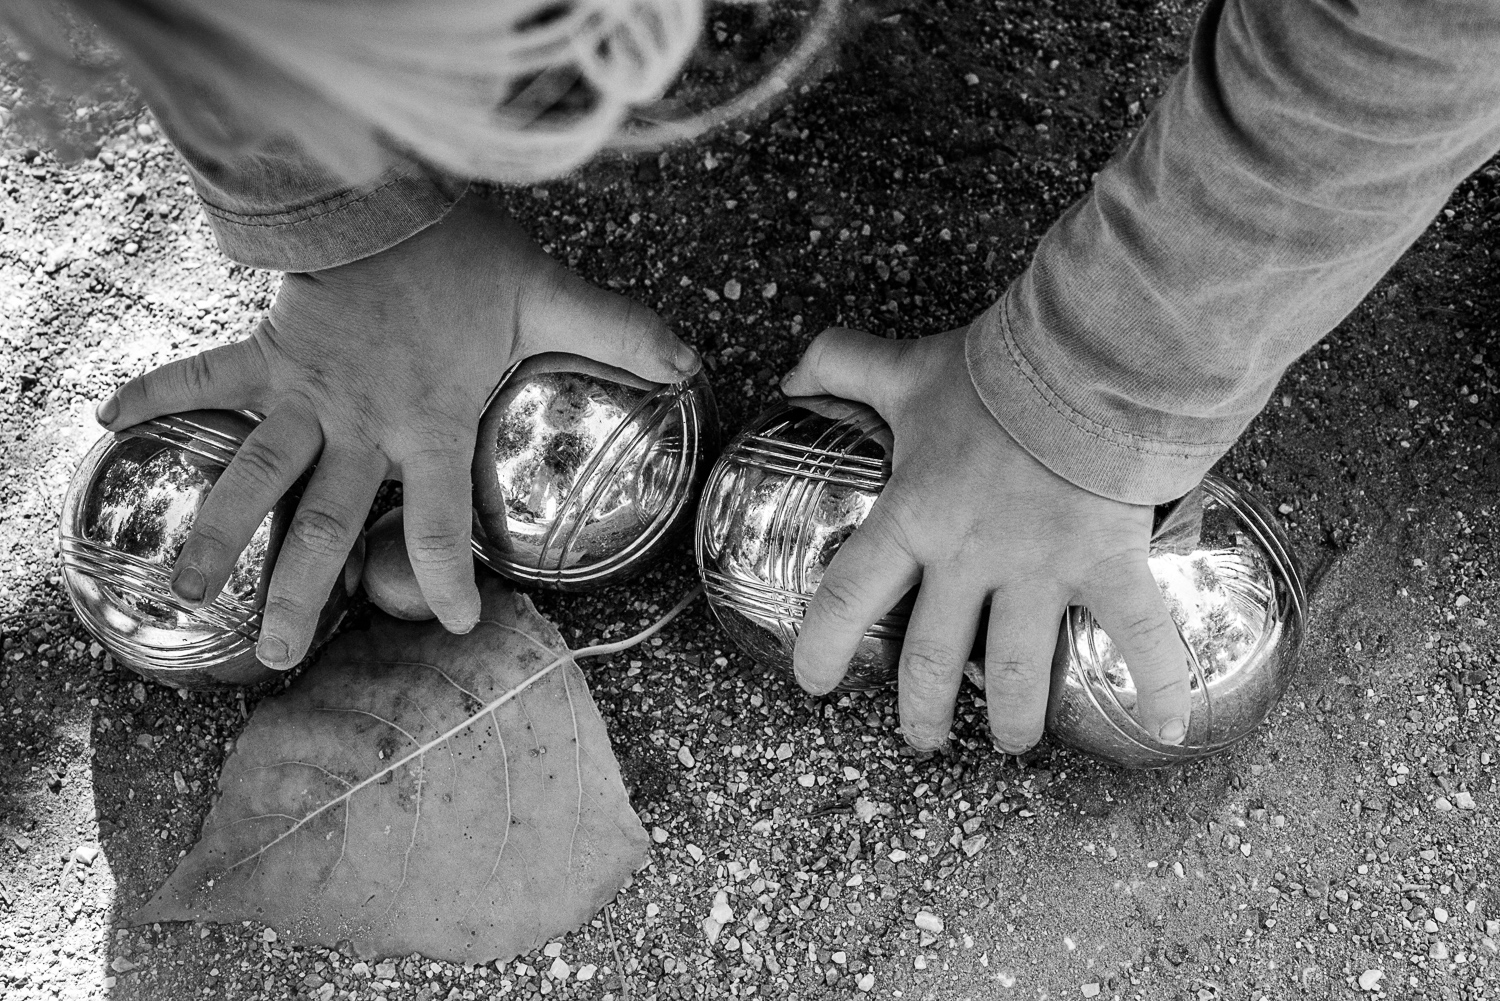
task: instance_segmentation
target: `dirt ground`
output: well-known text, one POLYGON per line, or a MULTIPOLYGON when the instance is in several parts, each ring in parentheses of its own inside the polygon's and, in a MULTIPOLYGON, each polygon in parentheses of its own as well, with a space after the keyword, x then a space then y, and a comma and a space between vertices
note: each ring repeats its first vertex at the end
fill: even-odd
MULTIPOLYGON (((1090 998, 1500 998, 1500 677, 1495 560, 1500 493, 1500 164, 1466 181, 1428 232, 1349 319, 1288 372, 1271 405, 1217 468, 1279 506, 1315 585, 1300 674, 1270 723, 1227 755, 1176 771, 1132 774, 1047 744, 1018 759, 991 751, 974 692, 965 691, 950 753, 920 760, 896 736, 892 693, 812 701, 736 653, 700 604, 651 647, 586 667, 636 805, 655 838, 653 862, 592 926, 497 970, 304 947, 257 926, 131 926, 130 917, 194 841, 227 749, 265 689, 186 697, 114 667, 72 617, 60 584, 54 533, 60 497, 77 459, 98 434, 91 409, 117 382, 154 364, 244 334, 269 301, 274 277, 229 265, 217 253, 179 163, 129 91, 107 85, 61 106, 76 161, 64 164, 23 126, 44 103, 31 66, 9 58, 0 88, 0 374, 0 994, 7 998, 226 999, 720 998, 1090 998), (720 892, 735 916, 715 943, 700 928, 720 892)), ((811 334, 832 322, 906 336, 951 329, 979 313, 1019 271, 1039 235, 1140 122, 1181 57, 1194 8, 1127 0, 890 4, 837 53, 829 73, 761 122, 652 159, 603 162, 568 181, 500 194, 559 258, 658 309, 705 353, 729 429, 763 407, 811 334)), ((537 599, 576 645, 633 632, 690 586, 695 573, 685 545, 643 582, 583 599, 537 599)), ((755 58, 771 32, 746 9, 722 9, 709 31, 719 49, 755 58)))

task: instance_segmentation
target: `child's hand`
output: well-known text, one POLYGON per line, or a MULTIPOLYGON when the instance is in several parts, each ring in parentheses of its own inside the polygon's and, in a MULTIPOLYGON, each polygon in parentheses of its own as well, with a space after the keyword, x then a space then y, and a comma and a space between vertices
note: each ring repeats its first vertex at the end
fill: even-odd
POLYGON ((837 328, 820 334, 782 386, 789 395, 831 394, 868 403, 890 424, 894 435, 893 474, 866 521, 838 551, 808 609, 793 657, 799 682, 812 693, 828 692, 839 682, 863 632, 913 585, 921 584, 898 665, 901 727, 910 745, 931 750, 946 743, 964 664, 972 646, 983 604, 991 603, 985 662, 986 697, 993 736, 1001 750, 1019 754, 1042 737, 1052 656, 1066 605, 1086 604, 1124 654, 1139 694, 1136 717, 1168 744, 1183 740, 1190 708, 1187 657, 1146 563, 1152 508, 1123 504, 1089 493, 1058 477, 1020 447, 996 422, 974 390, 965 362, 963 330, 912 341, 891 341, 837 328))
POLYGON ((700 359, 647 308, 589 285, 543 254, 505 213, 471 195, 439 222, 381 254, 323 272, 287 275, 267 319, 244 341, 169 364, 126 383, 100 410, 101 423, 117 430, 158 415, 199 408, 248 409, 265 415, 210 494, 176 563, 173 588, 186 601, 209 601, 223 586, 239 554, 272 505, 316 461, 272 578, 257 653, 270 667, 289 668, 305 655, 321 607, 340 573, 383 478, 404 480, 405 533, 422 593, 444 626, 458 633, 473 628, 480 610, 471 554, 471 465, 481 408, 507 368, 527 356, 549 351, 572 352, 622 368, 653 382, 675 382, 697 371, 700 359))

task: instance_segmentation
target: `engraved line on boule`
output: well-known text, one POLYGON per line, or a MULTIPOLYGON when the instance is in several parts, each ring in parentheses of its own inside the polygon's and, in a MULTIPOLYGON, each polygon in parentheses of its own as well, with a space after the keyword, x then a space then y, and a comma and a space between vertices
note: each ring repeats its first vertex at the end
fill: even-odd
POLYGON ((259 610, 221 592, 212 603, 195 608, 184 603, 171 589, 169 575, 161 566, 138 557, 76 536, 66 535, 60 539, 64 566, 102 583, 137 590, 141 596, 168 606, 175 611, 253 641, 258 633, 259 610))
MULTIPOLYGON (((652 625, 629 637, 612 643, 596 644, 573 651, 567 651, 456 725, 378 770, 326 803, 322 804, 300 818, 269 842, 224 869, 225 874, 252 860, 258 862, 268 852, 322 813, 348 802, 354 795, 462 732, 487 714, 518 698, 560 666, 578 659, 612 655, 632 648, 649 639, 673 620, 703 593, 703 587, 693 588, 666 613, 652 625)), ((493 620, 482 618, 477 623, 517 632, 521 630, 493 620)), ((242 823, 288 815, 273 814, 243 819, 235 823, 242 823)), ((541 645, 534 636, 530 638, 541 645)))
MULTIPOLYGON (((612 486, 621 462, 644 442, 649 453, 649 443, 676 408, 662 402, 664 390, 658 390, 633 411, 616 431, 623 432, 640 418, 640 426, 621 447, 613 465, 606 471, 599 466, 615 435, 598 450, 596 461, 591 463, 589 473, 576 482, 574 494, 593 481, 585 497, 578 505, 578 513, 559 552, 559 579, 575 576, 571 568, 562 567, 562 560, 571 552, 588 524, 587 517, 603 493, 612 486), (642 416, 648 404, 653 406, 652 413, 642 416)), ((653 522, 627 546, 599 564, 577 572, 589 579, 629 563, 634 553, 654 543, 661 530, 654 517, 653 522)), ((548 535, 549 544, 560 525, 558 521, 548 535)), ((672 482, 675 489, 681 481, 680 469, 672 482)), ((679 452, 677 466, 681 465, 679 452)))
POLYGON ((545 565, 557 543, 557 537, 565 522, 571 522, 564 544, 556 557, 553 575, 557 583, 570 571, 564 561, 578 533, 585 527, 590 508, 611 478, 600 473, 601 467, 618 442, 629 434, 632 446, 651 428, 654 414, 644 421, 644 427, 633 431, 633 426, 647 408, 653 405, 661 393, 659 389, 644 398, 609 434, 593 453, 574 479, 564 500, 559 506, 560 516, 551 522, 539 548, 539 560, 545 565), (571 519, 564 515, 572 511, 571 519), (580 496, 587 489, 586 497, 580 496))

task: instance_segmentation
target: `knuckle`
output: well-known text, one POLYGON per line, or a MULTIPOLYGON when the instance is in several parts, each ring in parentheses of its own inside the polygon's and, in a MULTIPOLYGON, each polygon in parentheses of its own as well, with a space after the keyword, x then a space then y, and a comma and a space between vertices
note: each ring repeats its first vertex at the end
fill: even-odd
POLYGON ((1013 692, 1028 687, 1032 682, 1035 673, 1030 665, 1022 661, 1011 659, 993 659, 986 662, 986 686, 1004 692, 1013 692))
POLYGON ((948 684, 961 668, 961 658, 950 645, 909 637, 902 648, 900 671, 919 687, 933 687, 948 684))
POLYGON ((296 544, 316 558, 343 559, 349 547, 348 540, 352 535, 339 515, 320 508, 304 508, 298 510, 290 525, 289 534, 296 544))
POLYGON ((407 539, 408 551, 412 564, 430 570, 459 569, 461 564, 468 561, 470 551, 468 533, 435 530, 416 530, 407 539))
POLYGON ((178 382, 177 389, 184 395, 191 398, 199 398, 211 392, 214 386, 215 367, 211 359, 212 352, 201 352, 184 360, 174 368, 174 374, 178 382))
POLYGON ((233 460, 238 474, 249 478, 255 486, 273 488, 283 483, 288 476, 287 461, 270 445, 253 435, 240 447, 233 460))
POLYGON ((824 576, 820 583, 809 608, 809 615, 817 617, 829 622, 854 625, 858 617, 857 589, 852 582, 835 575, 824 576))

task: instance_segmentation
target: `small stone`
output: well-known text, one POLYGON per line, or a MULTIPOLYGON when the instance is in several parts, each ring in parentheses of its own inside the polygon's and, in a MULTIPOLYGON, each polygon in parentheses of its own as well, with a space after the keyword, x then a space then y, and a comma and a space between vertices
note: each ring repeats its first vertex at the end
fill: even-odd
POLYGON ((1358 985, 1360 989, 1368 992, 1372 992, 1376 990, 1380 981, 1385 975, 1384 971, 1379 969, 1370 969, 1363 972, 1358 979, 1358 985))
POLYGON ((273 929, 268 927, 263 930, 260 937, 263 942, 268 944, 278 942, 278 933, 273 929))
POLYGON ((1083 984, 1081 987, 1082 996, 1086 998, 1093 998, 1098 996, 1100 992, 1100 984, 1096 982, 1083 984))
POLYGON ((655 826, 652 830, 651 835, 653 841, 658 844, 666 843, 669 836, 666 830, 659 826, 655 826))
POLYGON ((1466 594, 1461 594, 1456 597, 1454 604, 1456 608, 1464 608, 1470 603, 1470 599, 1466 594))
POLYGON ((721 925, 728 925, 734 918, 733 910, 727 899, 727 895, 722 891, 716 895, 715 900, 710 912, 710 917, 721 925))
POLYGON ((130 241, 125 244, 122 251, 128 256, 134 256, 139 253, 140 248, 139 244, 133 241, 130 241))
POLYGON ((1433 943, 1429 949, 1428 956, 1435 961, 1446 961, 1449 957, 1449 951, 1445 943, 1439 941, 1433 943))
POLYGON ((565 981, 571 976, 572 971, 570 965, 560 957, 553 960, 547 974, 553 979, 560 982, 565 981))
POLYGON ((799 785, 810 788, 816 783, 816 777, 811 774, 804 774, 799 776, 797 780, 799 785))
POLYGON ((99 846, 91 844, 84 844, 75 848, 72 854, 73 859, 82 864, 91 866, 100 853, 99 846))
POLYGON ((719 937, 721 931, 722 925, 712 917, 708 917, 703 920, 700 927, 703 933, 711 945, 716 943, 719 937))
POLYGON ((1278 510, 1282 515, 1290 515, 1296 510, 1290 503, 1283 503, 1279 505, 1278 510))
POLYGON ((762 288, 761 293, 762 297, 767 300, 774 299, 778 292, 778 286, 776 282, 770 282, 762 288))
POLYGON ((592 979, 595 975, 598 967, 593 964, 585 964, 580 967, 575 976, 578 981, 587 981, 592 979))
POLYGON ((1454 804, 1461 810, 1470 811, 1475 810, 1477 806, 1473 797, 1468 791, 1461 790, 1454 794, 1454 804))
POLYGON ((704 857, 704 853, 702 849, 693 844, 688 844, 685 849, 694 862, 701 862, 704 857))
POLYGON ((926 956, 918 955, 913 962, 914 969, 919 970, 923 970, 927 969, 927 965, 926 956))
POLYGON ((934 935, 941 934, 944 929, 944 924, 941 918, 929 911, 923 910, 917 913, 914 918, 914 923, 918 929, 934 935))
POLYGON ((1453 807, 1452 803, 1445 797, 1439 795, 1434 802, 1434 808, 1437 812, 1442 813, 1452 812, 1453 807))
POLYGON ((555 959, 560 956, 562 949, 562 942, 550 942, 543 948, 543 955, 547 958, 555 959))
POLYGON ((116 956, 110 964, 110 969, 117 973, 125 973, 130 971, 136 969, 136 964, 124 956, 116 956))
POLYGON ((723 295, 725 299, 732 301, 737 301, 741 297, 742 287, 739 281, 731 278, 725 284, 723 290, 723 295))
POLYGON ((987 836, 983 834, 978 834, 962 840, 962 849, 966 856, 973 857, 983 849, 987 842, 987 836))
POLYGON ((855 802, 853 808, 855 814, 861 822, 869 823, 878 813, 878 809, 876 805, 866 797, 860 797, 855 802))
POLYGON ((873 990, 875 982, 875 978, 873 974, 868 972, 859 976, 856 981, 856 986, 859 991, 863 993, 869 993, 873 990))
POLYGON ((394 979, 397 975, 397 965, 392 961, 387 960, 378 964, 375 968, 375 976, 379 978, 387 980, 394 979))
POLYGON ((351 974, 360 977, 369 977, 371 973, 370 968, 366 962, 362 961, 357 961, 351 968, 351 974))
POLYGON ((677 756, 678 760, 685 768, 690 769, 694 768, 696 763, 690 749, 687 745, 683 745, 678 748, 677 756))

